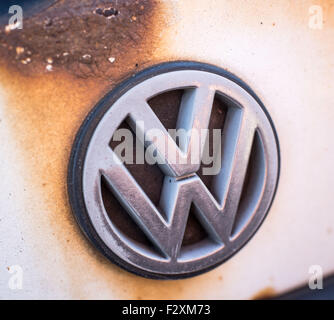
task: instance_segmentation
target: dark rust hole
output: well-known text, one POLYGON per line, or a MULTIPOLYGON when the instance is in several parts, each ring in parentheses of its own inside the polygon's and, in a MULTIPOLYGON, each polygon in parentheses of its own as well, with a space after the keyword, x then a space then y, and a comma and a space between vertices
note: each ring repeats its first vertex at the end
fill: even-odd
POLYGON ((96 14, 101 15, 107 18, 110 17, 117 16, 119 13, 120 12, 116 9, 111 7, 105 8, 98 7, 95 11, 96 14))

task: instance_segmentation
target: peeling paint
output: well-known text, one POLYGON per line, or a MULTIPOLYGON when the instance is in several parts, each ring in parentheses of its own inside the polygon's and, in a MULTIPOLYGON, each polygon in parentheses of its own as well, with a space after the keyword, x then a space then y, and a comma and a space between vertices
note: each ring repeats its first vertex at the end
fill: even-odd
POLYGON ((25 20, 23 30, 17 29, 6 33, 4 27, 0 32, 0 58, 10 67, 24 75, 41 74, 45 73, 47 67, 50 71, 63 70, 82 78, 93 77, 104 78, 110 81, 118 80, 120 74, 127 70, 133 70, 137 64, 141 66, 143 62, 151 60, 152 53, 156 45, 153 30, 155 24, 154 20, 158 5, 155 0, 127 1, 123 0, 115 1, 98 1, 86 0, 82 1, 66 0, 61 0, 45 10, 25 20), (112 55, 118 61, 111 65, 109 60, 112 55))

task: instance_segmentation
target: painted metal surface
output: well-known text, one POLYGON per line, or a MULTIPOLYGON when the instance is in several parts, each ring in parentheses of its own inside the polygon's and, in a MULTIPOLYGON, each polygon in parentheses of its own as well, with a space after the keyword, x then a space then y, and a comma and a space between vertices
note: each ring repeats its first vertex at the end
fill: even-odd
MULTIPOLYGON (((332 214, 333 200, 331 187, 334 177, 332 126, 334 115, 333 107, 334 41, 333 1, 318 1, 322 8, 324 21, 322 29, 312 29, 310 22, 312 1, 282 1, 278 2, 248 1, 170 1, 156 2, 144 21, 129 12, 123 24, 117 25, 117 20, 113 20, 119 33, 135 40, 110 42, 106 55, 97 54, 103 60, 102 69, 77 61, 85 52, 73 51, 72 67, 68 68, 66 63, 53 64, 52 71, 46 69, 48 57, 36 53, 36 64, 29 69, 16 61, 16 46, 20 46, 21 39, 19 35, 7 41, 5 34, 1 33, 1 44, 11 43, 14 54, 5 54, 3 45, 0 60, 0 155, 0 175, 0 243, 1 249, 0 272, 0 298, 138 298, 191 298, 249 298, 280 293, 308 282, 310 265, 320 265, 326 275, 334 271, 334 262, 331 256, 334 248, 334 218, 332 214), (82 236, 71 214, 66 193, 66 172, 70 150, 76 131, 91 108, 117 83, 137 70, 160 62, 183 59, 207 62, 226 69, 240 77, 251 86, 266 106, 274 121, 280 140, 282 163, 280 183, 270 214, 259 231, 243 250, 225 264, 210 273, 192 279, 172 281, 160 281, 144 279, 131 275, 113 266, 93 249, 82 236), (7 285, 17 264, 23 269, 23 290, 13 290, 7 285), (136 36, 133 38, 130 26, 137 23, 136 36)), ((57 54, 50 49, 49 54, 53 56, 57 54)))

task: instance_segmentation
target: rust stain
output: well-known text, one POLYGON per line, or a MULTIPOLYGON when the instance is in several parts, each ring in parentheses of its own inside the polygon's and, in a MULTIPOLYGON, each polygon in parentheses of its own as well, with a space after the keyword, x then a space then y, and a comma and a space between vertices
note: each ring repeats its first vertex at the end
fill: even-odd
MULTIPOLYGON (((99 99, 108 86, 104 81, 82 80, 66 73, 56 72, 52 74, 30 77, 8 71, 5 66, 1 64, 0 69, 1 78, 0 82, 2 87, 5 91, 7 100, 5 114, 13 129, 14 135, 19 147, 23 152, 26 169, 25 179, 29 180, 30 192, 40 194, 48 209, 47 213, 33 200, 32 206, 35 213, 30 218, 33 222, 30 227, 32 236, 42 244, 43 240, 48 243, 48 234, 49 232, 61 248, 67 262, 66 272, 71 272, 70 265, 75 262, 71 259, 71 250, 82 253, 86 250, 90 252, 89 246, 82 238, 76 226, 67 201, 66 186, 66 170, 72 142, 77 129, 88 111, 99 99), (67 244, 66 239, 71 240, 71 246, 67 244)), ((77 289, 71 295, 76 296, 80 288, 77 289)), ((41 258, 44 253, 40 252, 41 258)), ((72 287, 76 288, 74 282, 72 287)), ((74 280, 73 276, 68 276, 74 280)))
MULTIPOLYGON (((43 247, 55 242, 60 248, 64 260, 55 267, 62 267, 55 273, 65 272, 70 280, 71 298, 82 299, 92 296, 87 292, 86 283, 93 283, 99 279, 111 284, 107 296, 115 295, 121 299, 180 299, 187 293, 186 289, 192 284, 199 288, 215 283, 218 277, 216 271, 193 279, 174 281, 158 281, 141 278, 119 269, 98 253, 84 237, 80 231, 74 219, 69 206, 66 189, 67 167, 71 148, 76 132, 89 111, 116 83, 129 76, 139 69, 161 62, 154 53, 159 43, 160 32, 163 28, 164 10, 162 5, 153 0, 133 1, 116 1, 103 1, 60 1, 54 6, 42 13, 45 19, 40 20, 41 14, 25 23, 25 31, 6 34, 0 33, 0 84, 6 95, 6 104, 5 115, 10 123, 16 140, 23 153, 31 194, 40 193, 47 208, 46 213, 41 209, 36 197, 32 196, 31 234, 40 244, 36 247, 42 257, 43 247), (86 271, 84 277, 80 271, 83 267, 86 271), (28 58, 32 59, 27 63, 21 63, 28 58), (49 70, 45 69, 47 65, 53 65, 49 70), (64 56, 64 51, 70 54, 64 56)), ((54 276, 50 269, 50 277, 54 276)))
POLYGON ((268 299, 276 296, 277 294, 276 290, 272 287, 266 287, 255 294, 251 299, 255 300, 259 300, 268 299))
POLYGON ((0 31, 0 58, 17 71, 26 75, 41 74, 58 70, 64 70, 82 78, 93 77, 104 78, 112 81, 119 79, 119 74, 125 70, 140 67, 145 60, 150 61, 151 52, 150 47, 154 48, 152 28, 157 5, 154 0, 127 1, 123 0, 106 1, 86 0, 81 1, 69 0, 60 0, 46 10, 24 21, 24 28, 10 31, 3 27, 0 31))

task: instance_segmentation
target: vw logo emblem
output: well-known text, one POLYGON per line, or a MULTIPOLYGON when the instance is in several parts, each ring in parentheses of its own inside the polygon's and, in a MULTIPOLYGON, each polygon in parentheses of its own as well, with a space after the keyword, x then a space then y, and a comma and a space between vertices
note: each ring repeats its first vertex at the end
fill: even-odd
POLYGON ((279 151, 278 142, 273 125, 267 112, 259 99, 249 87, 232 74, 215 66, 194 62, 174 62, 159 65, 145 70, 125 81, 105 96, 89 114, 77 134, 70 158, 68 177, 68 189, 70 201, 75 217, 84 233, 101 253, 113 262, 131 272, 146 277, 158 279, 177 279, 197 275, 212 269, 228 259, 246 244, 260 226, 270 208, 277 187, 279 172, 279 151), (179 102, 174 102, 178 109, 174 110, 168 96, 180 96, 179 102), (202 167, 205 156, 212 160, 212 166, 202 167), (167 125, 165 120, 175 117, 175 126, 167 125), (129 165, 124 160, 127 156, 133 162, 129 165), (186 134, 179 135, 177 129, 186 134))

